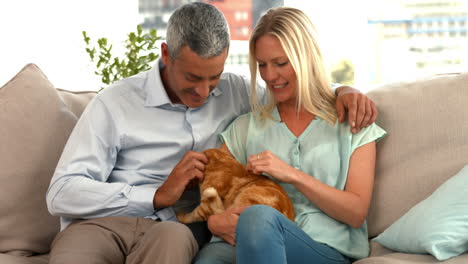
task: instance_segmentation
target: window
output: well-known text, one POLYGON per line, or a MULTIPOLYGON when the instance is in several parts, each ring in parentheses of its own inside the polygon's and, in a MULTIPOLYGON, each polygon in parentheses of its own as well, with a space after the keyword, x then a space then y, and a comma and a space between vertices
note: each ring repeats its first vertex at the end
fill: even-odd
MULTIPOLYGON (((458 0, 461 4, 452 8, 448 5, 438 8, 419 0, 417 4, 402 4, 408 1, 387 1, 381 0, 367 1, 365 8, 357 8, 355 2, 346 0, 314 1, 309 5, 300 0, 206 0, 224 12, 230 23, 232 35, 237 38, 232 40, 229 58, 225 70, 248 74, 248 48, 247 41, 253 26, 262 13, 270 7, 285 5, 301 8, 311 19, 317 28, 325 61, 330 68, 345 60, 351 62, 354 68, 354 82, 357 87, 374 87, 378 84, 426 75, 444 72, 444 60, 451 60, 455 49, 460 62, 451 64, 450 71, 464 71, 468 70, 467 17, 459 14, 468 14, 468 0, 458 0), (447 46, 439 51, 433 51, 434 58, 440 58, 440 62, 426 63, 420 59, 428 55, 427 47, 442 44, 447 46), (421 51, 411 52, 410 47, 421 51), (424 64, 424 71, 417 70, 424 64), (454 49, 447 49, 449 45, 454 49)), ((114 45, 115 52, 119 52, 119 43, 126 38, 127 33, 135 31, 137 24, 158 29, 158 34, 164 36, 168 19, 174 8, 194 0, 129 0, 123 1, 103 0, 59 1, 55 0, 29 1, 26 9, 22 1, 7 0, 0 3, 0 10, 8 10, 0 18, 2 36, 9 36, 10 40, 2 42, 0 69, 0 83, 5 83, 26 64, 32 62, 38 64, 55 86, 73 90, 97 90, 102 86, 85 51, 81 31, 86 30, 91 38, 107 37, 114 45)))

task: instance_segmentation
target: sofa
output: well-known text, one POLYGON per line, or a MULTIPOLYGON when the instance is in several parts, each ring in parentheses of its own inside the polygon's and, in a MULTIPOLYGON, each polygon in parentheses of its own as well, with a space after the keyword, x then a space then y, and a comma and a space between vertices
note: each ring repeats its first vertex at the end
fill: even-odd
MULTIPOLYGON (((370 244, 370 257, 354 262, 358 264, 372 264, 448 263, 453 264, 468 263, 468 255, 463 248, 453 255, 440 261, 430 249, 417 249, 413 252, 404 248, 396 250, 391 243, 377 242, 376 238, 387 232, 416 207, 426 201, 426 207, 419 208, 420 220, 413 213, 411 225, 398 230, 407 230, 393 235, 393 244, 402 245, 406 242, 417 243, 413 241, 418 234, 413 231, 429 223, 438 223, 446 221, 444 216, 432 218, 451 205, 442 204, 434 213, 431 206, 442 199, 436 197, 432 203, 430 199, 447 182, 460 172, 468 162, 468 73, 438 75, 409 81, 387 84, 372 90, 368 94, 375 102, 379 110, 378 124, 388 132, 387 136, 377 143, 377 158, 373 197, 367 221, 370 244)), ((87 103, 95 96, 96 92, 72 92, 54 87, 36 64, 28 64, 7 83, 0 88, 0 161, 1 166, 0 181, 0 264, 35 264, 48 263, 48 253, 54 237, 59 231, 59 218, 49 214, 46 206, 45 195, 51 178, 67 138, 87 103)), ((468 221, 464 222, 464 204, 455 209, 461 213, 458 225, 453 231, 457 234, 449 234, 448 241, 456 240, 457 246, 468 246, 468 221)), ((468 198, 468 192, 450 190, 447 198, 454 197, 463 202, 468 199, 460 199, 460 194, 468 198)), ((451 185, 459 188, 466 181, 462 181, 451 185)), ((428 231, 422 229, 417 232, 431 233, 433 228, 428 231)), ((441 234, 435 234, 440 240, 441 234)))

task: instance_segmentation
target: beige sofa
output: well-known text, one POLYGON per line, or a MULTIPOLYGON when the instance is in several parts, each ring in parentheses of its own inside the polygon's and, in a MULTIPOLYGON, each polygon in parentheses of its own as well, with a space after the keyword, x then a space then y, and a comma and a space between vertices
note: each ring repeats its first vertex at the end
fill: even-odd
MULTIPOLYGON (((84 108, 95 92, 71 92, 55 88, 36 65, 28 64, 15 77, 0 89, 0 160, 1 164, 0 183, 0 264, 33 263, 48 263, 48 253, 51 242, 59 229, 59 218, 50 216, 46 208, 45 195, 52 174, 68 136, 84 108)), ((430 195, 441 184, 456 173, 468 163, 468 73, 436 76, 427 79, 386 85, 368 94, 376 103, 380 112, 378 124, 388 131, 388 136, 378 143, 378 154, 374 195, 368 219, 369 234, 371 238, 381 233, 417 203, 430 195)), ((355 262, 360 264, 371 263, 438 263, 437 259, 427 254, 411 254, 394 252, 372 241, 371 246, 371 257, 355 262)), ((468 255, 466 253, 443 262, 448 263, 468 263, 468 255)))

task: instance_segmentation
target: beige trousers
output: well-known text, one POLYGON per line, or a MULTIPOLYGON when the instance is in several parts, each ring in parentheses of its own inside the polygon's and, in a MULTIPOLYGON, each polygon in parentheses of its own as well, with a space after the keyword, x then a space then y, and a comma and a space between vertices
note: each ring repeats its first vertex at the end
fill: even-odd
POLYGON ((144 264, 148 263, 157 264, 189 264, 198 250, 198 245, 189 228, 182 224, 174 222, 160 222, 149 219, 133 217, 107 217, 87 220, 74 223, 58 234, 53 243, 50 255, 50 264, 99 264, 144 264))

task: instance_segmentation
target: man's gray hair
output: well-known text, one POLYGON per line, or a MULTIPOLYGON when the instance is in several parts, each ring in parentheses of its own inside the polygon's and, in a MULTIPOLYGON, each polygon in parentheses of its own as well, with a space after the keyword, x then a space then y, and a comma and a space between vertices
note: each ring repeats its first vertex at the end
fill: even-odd
POLYGON ((166 40, 168 47, 170 56, 172 60, 176 59, 179 55, 180 51, 183 46, 187 45, 198 55, 203 58, 209 58, 219 56, 225 49, 229 47, 230 37, 228 24, 223 14, 215 7, 209 4, 198 2, 186 4, 176 9, 169 19, 166 36, 166 40))

